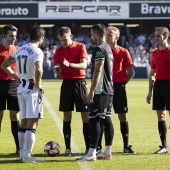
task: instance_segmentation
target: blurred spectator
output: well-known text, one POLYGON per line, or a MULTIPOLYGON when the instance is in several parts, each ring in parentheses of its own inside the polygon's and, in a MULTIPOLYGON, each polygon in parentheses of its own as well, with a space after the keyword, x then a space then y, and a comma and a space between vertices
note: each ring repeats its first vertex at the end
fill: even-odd
POLYGON ((51 70, 51 55, 49 49, 49 48, 47 45, 44 51, 43 50, 44 55, 44 59, 43 64, 45 68, 46 66, 48 70, 51 70))

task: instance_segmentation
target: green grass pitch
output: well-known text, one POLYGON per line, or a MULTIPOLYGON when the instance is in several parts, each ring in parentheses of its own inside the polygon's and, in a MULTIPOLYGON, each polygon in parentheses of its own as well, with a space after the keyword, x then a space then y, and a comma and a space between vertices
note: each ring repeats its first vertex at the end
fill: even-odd
MULTIPOLYGON (((65 147, 62 132, 62 124, 63 114, 58 111, 59 103, 59 99, 61 80, 43 80, 44 94, 45 98, 44 103, 44 117, 39 123, 36 135, 36 140, 33 152, 34 156, 45 161, 42 163, 21 163, 17 155, 13 154, 15 150, 14 142, 10 130, 10 126, 9 115, 7 111, 5 111, 0 136, 0 170, 40 170, 101 170, 105 169, 124 170, 166 170, 170 169, 170 154, 158 155, 153 154, 158 148, 160 141, 157 126, 157 119, 155 111, 152 111, 152 106, 146 103, 146 96, 148 92, 148 80, 136 79, 130 81, 126 87, 127 91, 129 111, 127 117, 128 117, 130 132, 130 139, 129 144, 133 145, 133 149, 137 152, 137 155, 125 155, 122 153, 123 149, 123 144, 119 126, 119 122, 116 114, 112 113, 112 119, 115 131, 112 150, 113 160, 98 160, 94 162, 81 162, 79 163, 75 162, 75 157, 81 155, 85 150, 85 146, 82 131, 82 124, 80 114, 75 112, 73 113, 72 124, 72 138, 73 140, 72 145, 73 157, 64 157, 65 147), (51 140, 55 140, 61 145, 61 152, 59 156, 55 157, 49 157, 45 156, 43 149, 46 142, 51 140)), ((170 130, 168 128, 167 135, 168 146, 170 146, 170 139, 169 134, 170 130)), ((167 112, 167 127, 169 127, 169 115, 167 112)), ((87 80, 88 88, 90 87, 90 80, 87 80)), ((104 147, 104 140, 103 145, 104 147)))

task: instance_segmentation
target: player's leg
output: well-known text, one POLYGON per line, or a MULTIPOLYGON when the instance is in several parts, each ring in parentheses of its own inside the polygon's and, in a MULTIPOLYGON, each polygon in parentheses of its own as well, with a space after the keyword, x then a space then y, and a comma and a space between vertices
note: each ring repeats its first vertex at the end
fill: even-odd
POLYGON ((106 102, 104 106, 105 106, 104 108, 108 107, 107 108, 107 110, 106 114, 105 119, 101 119, 101 123, 104 125, 105 129, 105 148, 104 152, 98 155, 98 158, 105 159, 110 159, 112 158, 111 151, 112 144, 114 133, 114 129, 111 118, 112 103, 113 97, 112 95, 104 95, 106 96, 102 99, 104 100, 103 103, 106 102))
POLYGON ((103 123, 100 122, 101 135, 100 136, 98 144, 96 151, 96 154, 100 154, 102 151, 102 141, 104 130, 105 129, 103 123))
POLYGON ((18 136, 20 148, 20 159, 22 160, 24 149, 25 138, 25 134, 27 127, 26 111, 26 102, 24 96, 23 98, 22 86, 21 88, 19 85, 17 94, 18 100, 18 102, 20 110, 20 116, 21 120, 18 132, 18 136))
MULTIPOLYGON (((23 92, 23 97, 26 104, 26 110, 27 128, 25 133, 24 144, 24 152, 22 161, 25 162, 43 162, 42 160, 38 160, 32 156, 32 152, 36 138, 36 131, 39 119, 43 118, 43 102, 38 100, 39 98, 39 91, 29 90, 23 92)), ((40 95, 43 97, 43 94, 40 95)))
POLYGON ((19 147, 20 149, 19 144, 18 134, 19 124, 19 112, 15 110, 10 110, 10 114, 11 126, 11 131, 15 142, 16 148, 16 152, 18 155, 20 151, 19 147))
POLYGON ((1 131, 1 124, 3 117, 3 115, 4 111, 2 110, 0 110, 0 133, 1 131))
POLYGON ((9 90, 8 88, 7 103, 7 109, 10 110, 10 114, 11 126, 11 131, 14 138, 14 139, 16 146, 16 153, 20 154, 19 153, 19 141, 18 137, 19 121, 19 109, 20 111, 19 107, 17 95, 18 82, 16 81, 13 81, 11 82, 8 83, 9 90))
POLYGON ((96 159, 96 149, 100 135, 101 130, 100 129, 100 119, 97 115, 97 117, 91 118, 89 119, 90 131, 90 146, 88 152, 83 156, 76 159, 76 161, 95 161, 96 159))
POLYGON ((167 129, 165 120, 166 118, 166 111, 164 110, 157 110, 156 113, 157 111, 158 123, 158 131, 159 133, 162 146, 161 145, 159 150, 155 152, 155 154, 159 154, 166 153, 168 152, 167 141, 167 137, 166 139, 167 133, 167 129))
POLYGON ((6 110, 6 99, 7 101, 6 97, 8 93, 8 88, 7 84, 3 81, 0 81, 0 133, 1 131, 1 125, 3 118, 4 110, 6 110))
POLYGON ((23 154, 24 150, 25 138, 25 134, 27 127, 27 119, 22 119, 21 117, 21 123, 18 131, 18 135, 20 148, 20 159, 22 160, 23 155, 24 153, 23 154))
POLYGON ((166 111, 165 109, 169 110, 170 108, 170 103, 169 105, 170 98, 170 94, 169 90, 170 82, 166 81, 158 81, 156 80, 154 84, 153 93, 153 110, 156 110, 158 122, 158 131, 159 133, 162 146, 158 146, 161 148, 155 152, 153 153, 158 154, 166 153, 168 152, 166 136, 167 132, 166 121, 165 123, 166 117, 166 111))
POLYGON ((85 154, 86 153, 87 153, 89 149, 90 139, 90 133, 89 120, 88 115, 89 117, 89 112, 81 112, 81 114, 83 125, 83 132, 86 148, 85 154))
POLYGON ((60 103, 59 110, 63 112, 63 132, 65 143, 66 148, 65 155, 66 156, 71 156, 71 127, 72 111, 74 111, 74 98, 72 96, 72 91, 74 90, 74 86, 72 82, 73 81, 68 81, 64 80, 62 83, 61 87, 60 96, 60 103))
POLYGON ((36 138, 35 137, 37 127, 38 123, 39 118, 38 120, 38 118, 28 118, 27 121, 27 129, 25 133, 25 143, 24 150, 25 154, 24 152, 24 157, 26 157, 26 158, 30 156, 32 152, 36 138))
MULTIPOLYGON (((101 153, 102 151, 102 137, 105 130, 105 128, 102 122, 100 122, 101 133, 98 144, 96 152, 97 155, 101 153)), ((111 95, 108 100, 108 101, 107 116, 111 116, 112 110, 112 108, 113 96, 111 95)), ((113 128, 113 136, 114 134, 114 126, 113 128)))
POLYGON ((64 138, 66 149, 65 156, 71 156, 72 152, 71 154, 71 126, 72 112, 63 112, 64 116, 63 121, 63 132, 64 138))
POLYGON ((122 136, 124 148, 123 151, 125 153, 134 154, 136 153, 132 150, 132 146, 130 145, 129 144, 129 126, 126 114, 127 114, 128 110, 127 101, 126 88, 124 84, 125 83, 115 83, 114 86, 113 104, 114 111, 118 114, 118 118, 120 122, 120 129, 122 136))
POLYGON ((74 98, 76 109, 77 112, 81 112, 81 116, 83 124, 83 132, 86 148, 85 154, 86 152, 87 154, 89 147, 90 134, 89 123, 89 108, 87 104, 85 103, 87 94, 87 85, 85 80, 83 78, 82 80, 78 80, 78 81, 74 83, 74 90, 73 88, 74 94, 74 98))
POLYGON ((120 122, 120 129, 122 136, 123 140, 124 148, 127 148, 129 145, 129 127, 128 122, 126 118, 126 113, 118 113, 118 118, 120 122))
POLYGON ((101 119, 101 121, 104 125, 105 129, 105 147, 104 152, 98 155, 98 158, 101 159, 111 159, 112 157, 111 150, 114 133, 114 130, 111 118, 110 116, 106 116, 105 119, 101 119))

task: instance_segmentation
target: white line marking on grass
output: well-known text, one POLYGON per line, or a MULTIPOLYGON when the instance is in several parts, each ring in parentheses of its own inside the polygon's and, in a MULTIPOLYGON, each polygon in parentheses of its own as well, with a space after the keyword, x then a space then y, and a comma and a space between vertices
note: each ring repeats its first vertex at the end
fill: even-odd
MULTIPOLYGON (((62 128, 63 130, 63 125, 60 119, 57 115, 55 111, 54 110, 51 105, 45 97, 43 98, 44 102, 44 103, 47 109, 51 115, 60 131, 61 134, 63 134, 62 128)), ((77 162, 82 169, 83 170, 91 170, 91 169, 90 165, 86 162, 78 162, 77 160, 77 162)), ((80 150, 74 141, 72 137, 71 139, 73 148, 75 149, 73 150, 79 153, 80 151, 80 150)))

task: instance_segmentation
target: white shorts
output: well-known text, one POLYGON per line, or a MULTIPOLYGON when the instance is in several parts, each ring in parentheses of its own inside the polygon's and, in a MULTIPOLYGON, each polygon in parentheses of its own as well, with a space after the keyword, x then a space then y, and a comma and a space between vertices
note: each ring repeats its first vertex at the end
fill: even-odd
POLYGON ((39 118, 39 119, 43 118, 43 101, 40 101, 38 97, 38 91, 32 90, 28 90, 26 91, 18 92, 18 99, 20 110, 20 115, 21 119, 32 118, 39 118))

